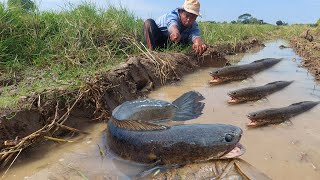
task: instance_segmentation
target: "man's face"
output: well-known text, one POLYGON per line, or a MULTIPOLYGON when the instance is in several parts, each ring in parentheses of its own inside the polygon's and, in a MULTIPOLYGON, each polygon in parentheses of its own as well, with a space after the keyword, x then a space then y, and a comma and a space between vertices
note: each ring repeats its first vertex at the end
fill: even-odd
POLYGON ((183 26, 187 27, 191 27, 195 21, 197 17, 197 15, 184 11, 183 10, 180 14, 181 21, 183 26))

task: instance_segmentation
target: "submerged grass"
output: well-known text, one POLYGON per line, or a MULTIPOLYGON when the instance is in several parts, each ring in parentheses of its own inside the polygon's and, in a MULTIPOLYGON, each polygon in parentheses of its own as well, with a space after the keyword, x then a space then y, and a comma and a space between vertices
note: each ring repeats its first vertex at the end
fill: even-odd
MULTIPOLYGON (((124 61, 132 54, 142 53, 136 45, 143 41, 143 21, 137 18, 130 12, 126 8, 110 6, 107 10, 98 9, 93 4, 85 4, 72 8, 68 11, 56 12, 44 12, 36 11, 28 13, 18 8, 13 8, 9 9, 0 3, 0 108, 13 108, 17 105, 20 98, 35 92, 39 93, 55 89, 67 88, 68 89, 76 89, 83 86, 87 78, 92 76, 98 72, 107 70, 124 61)), ((305 27, 303 26, 285 26, 281 27, 270 25, 253 25, 231 24, 211 23, 201 22, 200 26, 205 43, 211 44, 236 43, 251 37, 256 37, 262 39, 268 39, 278 37, 288 37, 301 33, 305 27)), ((175 45, 165 50, 166 51, 184 52, 187 48, 175 45)))

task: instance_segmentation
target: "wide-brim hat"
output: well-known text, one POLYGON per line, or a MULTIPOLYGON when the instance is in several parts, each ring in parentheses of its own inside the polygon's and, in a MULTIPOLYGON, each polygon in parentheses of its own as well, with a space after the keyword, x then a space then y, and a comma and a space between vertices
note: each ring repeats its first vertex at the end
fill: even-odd
POLYGON ((196 15, 201 17, 200 10, 200 4, 198 0, 185 0, 185 1, 181 9, 182 9, 188 12, 196 15))

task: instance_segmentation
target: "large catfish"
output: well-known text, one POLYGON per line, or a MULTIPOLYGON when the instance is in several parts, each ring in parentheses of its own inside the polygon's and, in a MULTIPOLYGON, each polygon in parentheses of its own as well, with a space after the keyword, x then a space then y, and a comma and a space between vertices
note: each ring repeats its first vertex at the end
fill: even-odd
POLYGON ((113 110, 112 115, 108 123, 107 135, 107 142, 109 147, 114 153, 123 158, 141 163, 153 163, 159 165, 164 165, 185 164, 213 159, 230 158, 237 157, 241 155, 245 152, 244 148, 239 142, 243 131, 238 127, 230 125, 218 124, 194 124, 170 126, 159 124, 159 122, 170 121, 183 121, 196 118, 202 114, 204 103, 199 101, 204 99, 202 95, 197 92, 191 91, 184 94, 171 103, 165 101, 152 99, 144 99, 125 102, 113 110))
POLYGON ((213 79, 208 82, 212 84, 217 84, 232 81, 243 80, 248 78, 255 74, 260 72, 273 66, 282 60, 282 58, 278 59, 274 58, 264 58, 266 59, 257 60, 251 63, 242 65, 236 65, 224 67, 215 70, 209 73, 213 77, 211 78, 213 79))

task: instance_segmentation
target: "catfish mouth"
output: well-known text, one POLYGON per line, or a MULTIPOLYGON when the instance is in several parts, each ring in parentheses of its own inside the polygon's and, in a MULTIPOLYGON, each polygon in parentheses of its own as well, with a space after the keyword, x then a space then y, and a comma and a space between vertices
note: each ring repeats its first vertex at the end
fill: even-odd
POLYGON ((231 99, 228 100, 228 103, 233 104, 242 103, 250 101, 256 101, 260 99, 261 98, 251 97, 245 97, 247 96, 243 97, 237 97, 227 94, 229 95, 231 99))
POLYGON ((236 104, 242 102, 242 101, 234 97, 230 97, 232 98, 227 101, 229 104, 236 104))
POLYGON ((257 121, 253 116, 255 115, 250 115, 251 114, 247 115, 247 116, 250 121, 247 125, 247 127, 256 128, 254 127, 262 126, 268 123, 268 121, 266 120, 261 120, 257 121))
POLYGON ((233 149, 219 158, 220 159, 225 159, 236 158, 244 154, 246 151, 245 147, 242 144, 238 143, 237 143, 233 149))
POLYGON ((209 83, 214 84, 216 84, 224 82, 225 81, 221 78, 214 76, 212 76, 212 78, 209 82, 209 83))
POLYGON ((230 104, 235 104, 245 102, 247 101, 247 98, 241 96, 239 97, 240 96, 237 97, 236 93, 233 93, 232 91, 227 93, 228 95, 231 99, 230 98, 227 102, 230 104))
POLYGON ((235 95, 231 92, 226 93, 228 94, 228 95, 231 99, 230 98, 227 102, 230 104, 236 104, 242 102, 241 100, 234 96, 235 95))
POLYGON ((217 72, 209 72, 209 73, 212 78, 209 82, 211 84, 216 84, 221 83, 225 81, 224 79, 225 78, 219 77, 217 72))
POLYGON ((247 126, 248 127, 255 128, 253 127, 257 127, 263 125, 259 123, 259 122, 251 120, 252 121, 248 123, 247 126))

